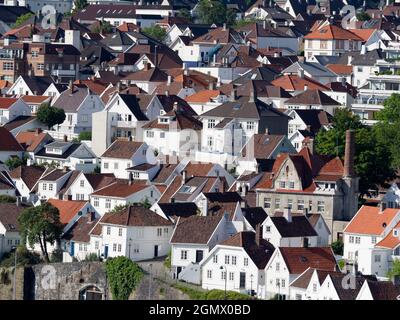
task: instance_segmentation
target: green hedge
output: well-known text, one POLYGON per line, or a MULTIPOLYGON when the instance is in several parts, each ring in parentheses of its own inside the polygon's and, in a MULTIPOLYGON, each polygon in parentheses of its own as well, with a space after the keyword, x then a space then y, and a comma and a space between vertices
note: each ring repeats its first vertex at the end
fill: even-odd
MULTIPOLYGON (((203 292, 186 286, 182 284, 177 283, 172 286, 186 294, 193 300, 225 300, 225 294, 224 290, 219 290, 215 289, 208 291, 203 292)), ((234 291, 227 291, 227 300, 251 300, 255 298, 248 295, 239 293, 234 291)))

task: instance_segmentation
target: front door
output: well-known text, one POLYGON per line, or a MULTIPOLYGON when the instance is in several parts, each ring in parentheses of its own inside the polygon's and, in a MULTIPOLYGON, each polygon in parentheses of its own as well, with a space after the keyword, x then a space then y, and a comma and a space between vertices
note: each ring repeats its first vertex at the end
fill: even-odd
POLYGON ((72 240, 70 243, 70 254, 73 258, 74 254, 74 243, 72 240))
POLYGON ((158 245, 155 245, 154 248, 154 257, 158 257, 158 245))
POLYGON ((105 245, 104 250, 104 258, 107 259, 108 257, 108 245, 105 245))
POLYGON ((245 288, 246 286, 246 273, 244 272, 240 272, 240 288, 245 288))
POLYGON ((196 250, 196 263, 198 263, 202 261, 203 257, 203 250, 196 250))

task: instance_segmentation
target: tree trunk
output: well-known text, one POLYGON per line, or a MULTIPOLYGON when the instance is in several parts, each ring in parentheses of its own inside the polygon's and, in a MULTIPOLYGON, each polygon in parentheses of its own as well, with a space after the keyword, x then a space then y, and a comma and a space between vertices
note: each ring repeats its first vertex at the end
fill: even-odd
POLYGON ((39 242, 43 257, 44 255, 45 257, 45 253, 43 243, 41 237, 39 237, 39 242))
POLYGON ((47 245, 46 236, 45 232, 43 232, 43 236, 44 250, 45 260, 46 262, 50 262, 50 261, 47 249, 47 245))

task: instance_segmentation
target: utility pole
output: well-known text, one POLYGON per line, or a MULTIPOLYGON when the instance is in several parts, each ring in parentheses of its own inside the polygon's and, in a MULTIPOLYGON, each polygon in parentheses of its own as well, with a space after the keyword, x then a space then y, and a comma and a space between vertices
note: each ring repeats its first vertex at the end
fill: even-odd
POLYGON ((151 300, 151 289, 152 273, 152 264, 149 264, 149 287, 148 296, 148 300, 151 300))

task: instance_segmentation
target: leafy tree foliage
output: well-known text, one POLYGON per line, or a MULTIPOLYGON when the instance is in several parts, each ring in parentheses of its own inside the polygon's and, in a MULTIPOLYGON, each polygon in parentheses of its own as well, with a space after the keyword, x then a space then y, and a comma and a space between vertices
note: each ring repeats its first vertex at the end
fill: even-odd
POLYGON ((14 27, 18 27, 21 26, 32 17, 36 15, 35 14, 30 12, 25 14, 24 14, 20 16, 16 19, 16 21, 14 25, 14 27))
POLYGON ((142 32, 150 37, 155 39, 159 41, 163 41, 166 35, 166 30, 160 26, 158 25, 151 25, 153 26, 143 28, 142 31, 142 32))
POLYGON ((86 7, 87 5, 88 7, 88 3, 87 0, 75 0, 74 3, 75 10, 80 10, 86 7))
POLYGON ((184 8, 183 8, 178 11, 177 16, 185 19, 189 21, 192 21, 192 17, 190 11, 188 9, 184 8))
POLYGON ((369 21, 371 18, 371 16, 367 13, 363 11, 363 12, 358 13, 356 16, 358 21, 369 21))
POLYGON ((28 243, 32 248, 35 244, 39 243, 43 256, 46 262, 50 262, 47 246, 48 242, 53 245, 57 241, 59 241, 63 227, 60 221, 59 210, 49 203, 45 203, 36 207, 31 207, 24 209, 18 219, 21 230, 21 237, 24 243, 28 243))
POLYGON ((400 168, 400 150, 399 146, 400 140, 400 94, 394 92, 389 98, 385 100, 384 104, 384 108, 377 113, 376 118, 378 122, 375 126, 375 130, 377 137, 378 141, 386 146, 391 154, 391 164, 393 168, 400 168))
POLYGON ((393 279, 395 277, 400 277, 400 259, 394 259, 391 269, 388 271, 387 276, 391 279, 393 279))
POLYGON ((25 165, 27 161, 27 157, 22 158, 22 159, 18 157, 12 156, 5 161, 5 163, 11 171, 12 170, 22 165, 25 165))
POLYGON ((382 183, 395 177, 395 171, 391 165, 391 155, 386 143, 378 139, 375 128, 364 126, 361 122, 358 116, 353 115, 348 109, 340 109, 335 113, 332 128, 326 131, 324 130, 318 133, 316 139, 316 149, 319 154, 326 154, 334 156, 344 157, 345 143, 345 133, 347 129, 355 129, 355 170, 360 179, 359 183, 360 195, 360 200, 365 195, 369 195, 371 190, 377 190, 382 183))
POLYGON ((224 24, 227 20, 227 9, 225 4, 220 0, 200 0, 198 4, 198 11, 199 17, 202 23, 209 24, 224 24))
POLYGON ((143 274, 142 269, 138 265, 138 264, 123 256, 107 259, 106 264, 106 270, 110 285, 113 299, 116 300, 127 300, 132 292, 138 284, 142 278, 143 274))
MULTIPOLYGON (((21 245, 17 247, 17 265, 20 266, 25 266, 37 264, 41 262, 42 262, 39 255, 29 250, 28 250, 25 246, 21 245)), ((9 252, 4 254, 0 263, 0 267, 2 267, 6 268, 14 266, 15 258, 15 251, 11 252, 9 252)))
POLYGON ((86 140, 92 140, 92 132, 90 131, 85 131, 80 133, 78 139, 79 141, 86 140))
POLYGON ((59 109, 55 107, 51 106, 47 103, 43 103, 45 104, 40 105, 37 112, 37 116, 38 120, 42 122, 48 126, 48 129, 50 129, 55 125, 57 125, 63 123, 66 117, 65 113, 63 109, 59 109))
POLYGON ((92 30, 93 32, 98 33, 105 34, 109 34, 113 32, 113 26, 107 21, 99 21, 99 25, 95 26, 92 30))
POLYGON ((335 255, 343 255, 343 250, 344 246, 343 242, 338 240, 339 241, 332 242, 331 246, 333 251, 335 255))
POLYGON ((16 198, 8 195, 0 195, 0 203, 14 203, 16 202, 16 198))

